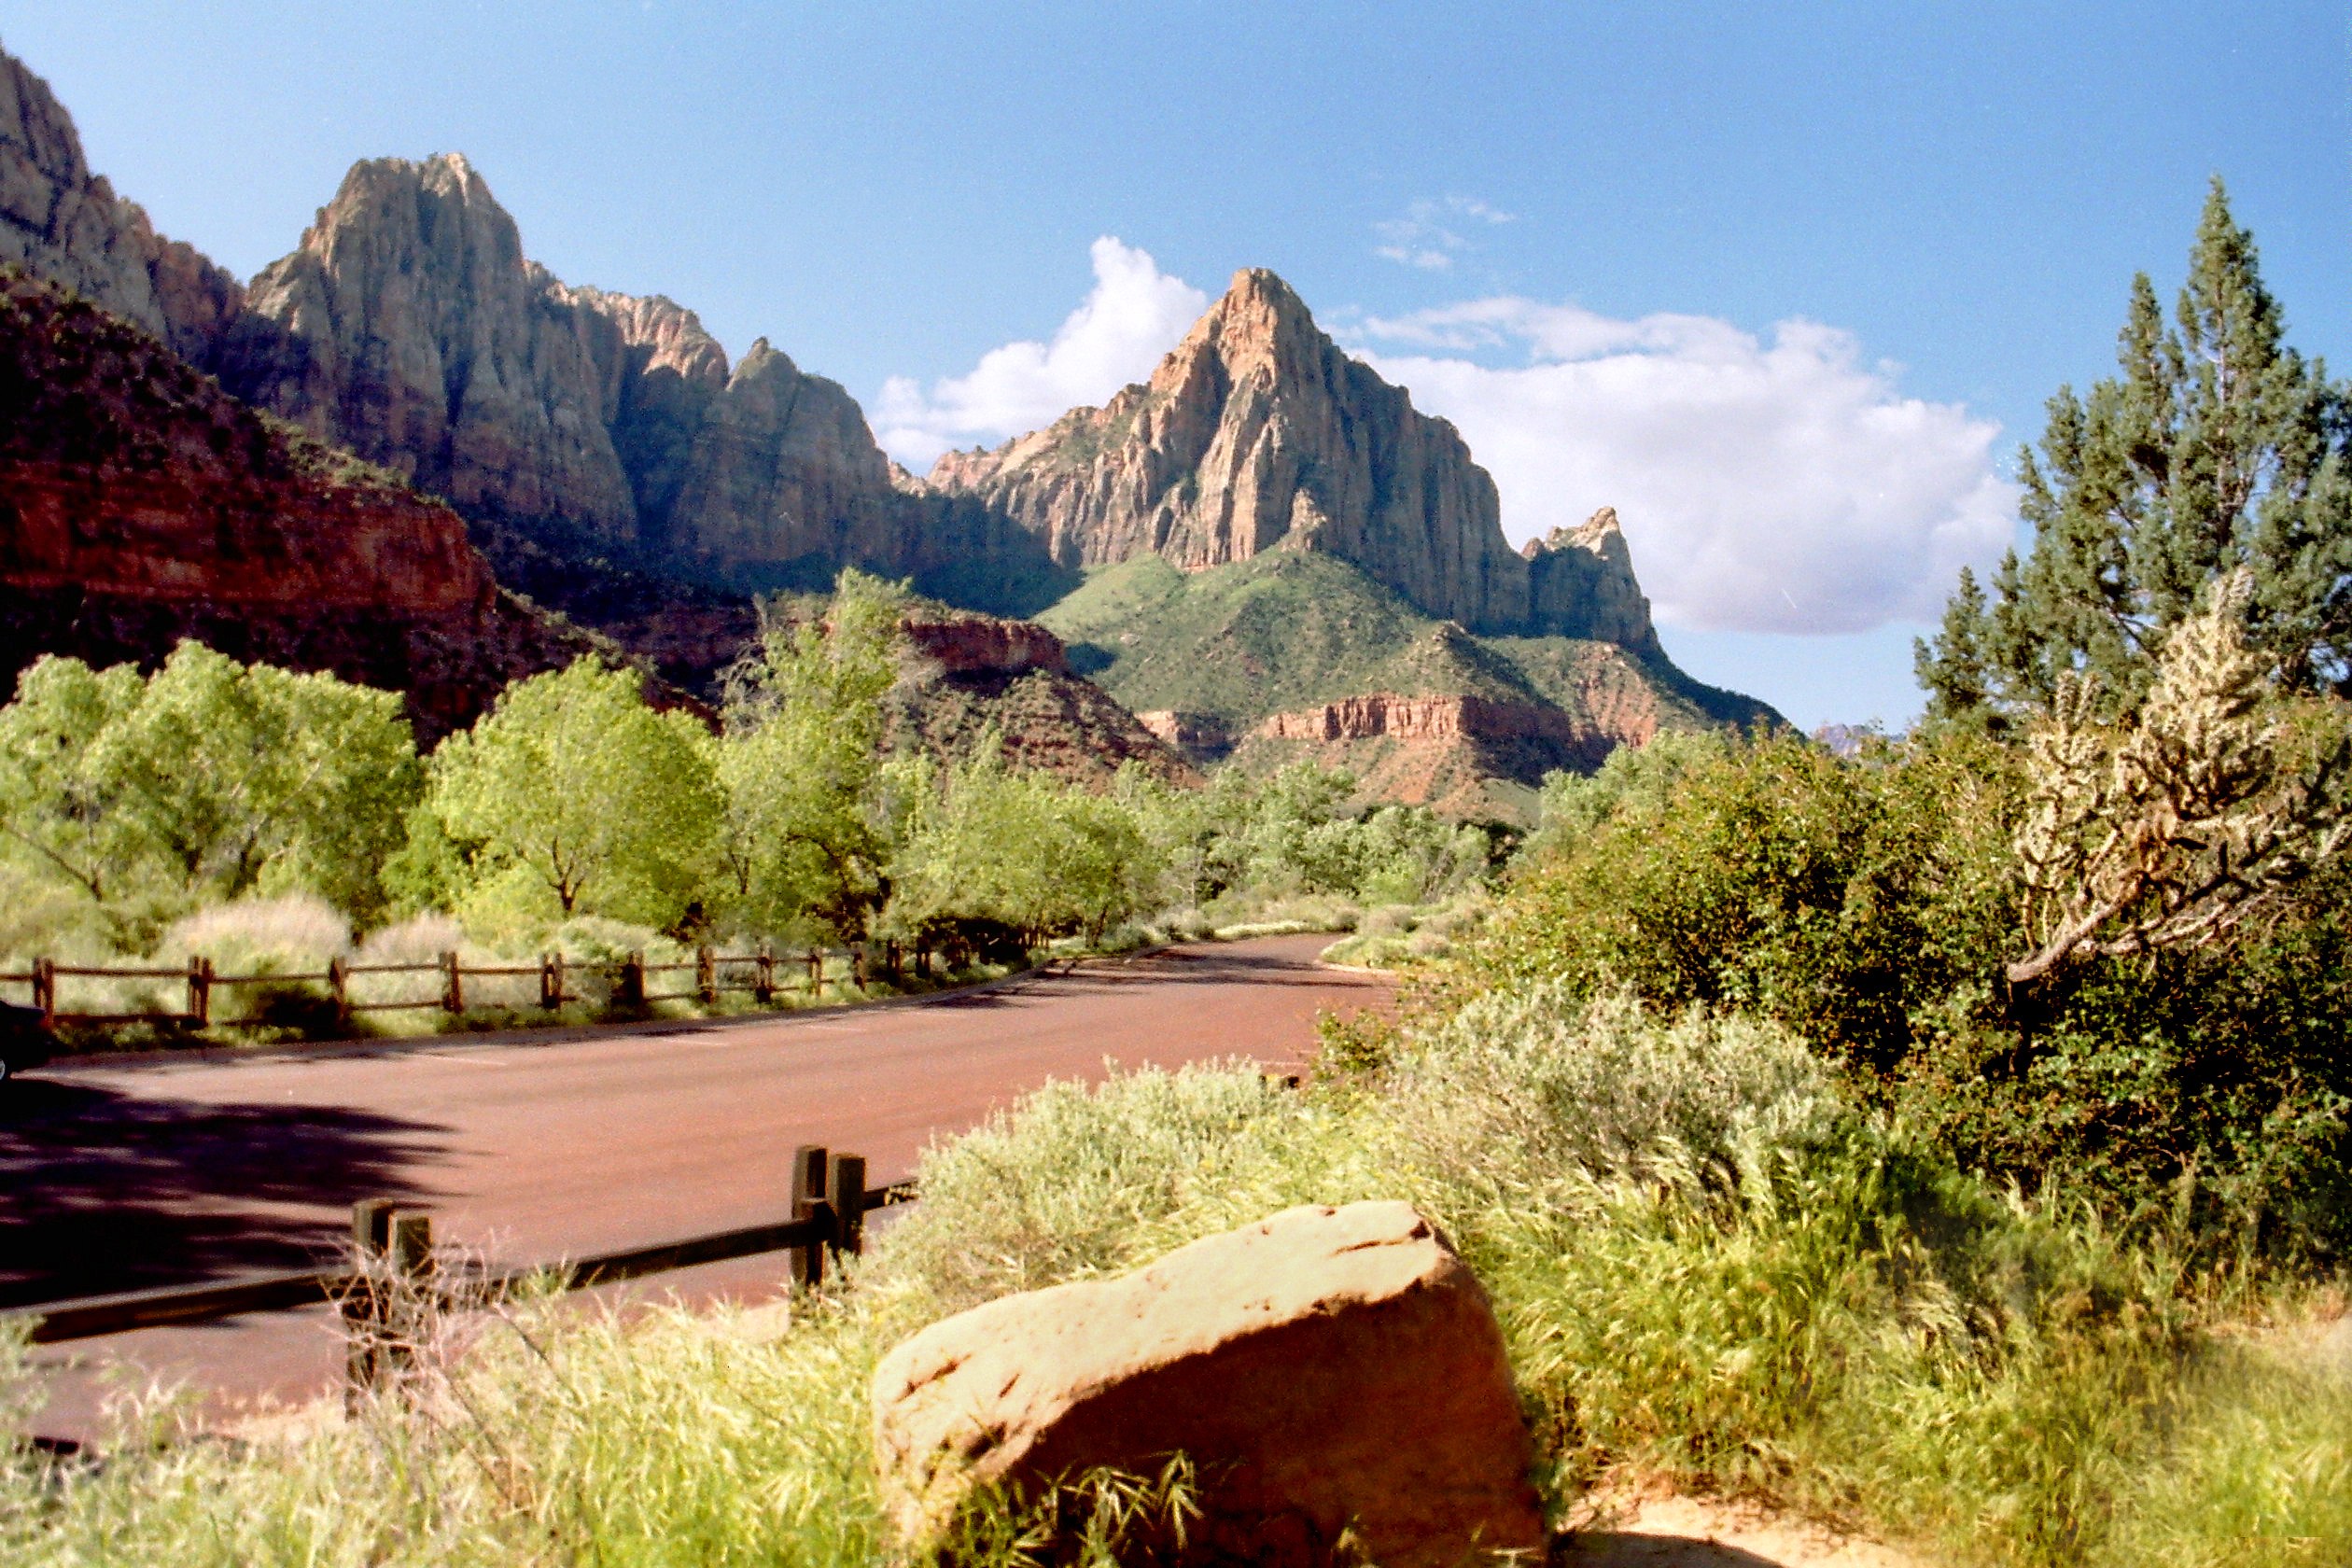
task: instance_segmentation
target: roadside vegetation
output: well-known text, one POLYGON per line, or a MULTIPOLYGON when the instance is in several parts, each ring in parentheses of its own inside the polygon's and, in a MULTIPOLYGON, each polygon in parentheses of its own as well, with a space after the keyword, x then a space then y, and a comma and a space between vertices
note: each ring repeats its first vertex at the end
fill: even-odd
MULTIPOLYGON (((705 942, 734 951, 898 946, 937 955, 957 978, 1001 973, 1048 952, 1114 950, 1213 933, 1348 929, 1365 906, 1440 903, 1487 882, 1504 843, 1408 806, 1357 812, 1349 777, 1304 763, 1258 780, 1228 770, 1201 791, 1174 788, 1131 768, 1094 791, 1011 766, 993 735, 959 757, 889 747, 886 703, 912 668, 897 630, 903 590, 850 571, 819 617, 777 623, 733 672, 717 719, 650 706, 638 673, 592 659, 513 684, 481 721, 420 756, 395 694, 237 661, 189 642, 152 674, 48 657, 26 671, 0 720, 0 964, 20 972, 36 956, 79 964, 175 963, 198 954, 239 973, 317 973, 333 958, 364 964, 426 960, 454 950, 467 962, 679 960, 705 942)), ((318 982, 292 982, 261 994, 206 1038, 287 1038, 343 1029, 318 982)), ((76 981, 76 1011, 172 1009, 167 980, 76 981)), ((534 982, 482 982, 468 1028, 534 1021, 534 982)), ((872 961, 860 987, 836 959, 817 1001, 919 985, 872 961)), ((168 1028, 93 1033, 90 1043, 176 1039, 168 1028)), ((594 993, 557 1021, 618 1015, 594 993)), ((394 981, 354 982, 380 1001, 394 981)))
MULTIPOLYGON (((806 887, 796 918, 1024 920, 1043 898, 1016 871, 1030 844, 1155 868, 1156 883, 1070 875, 1051 928, 1101 938, 1140 912, 1341 898, 1367 907, 1353 950, 1413 964, 1397 1010, 1326 1019, 1314 1080, 1290 1092, 1242 1063, 1050 1086, 923 1158, 921 1203, 882 1233, 843 1289, 775 1312, 605 1319, 524 1300, 457 1317, 411 1394, 278 1439, 122 1450, 94 1468, 17 1451, 0 1475, 0 1558, 33 1564, 873 1562, 890 1559, 868 1462, 865 1381, 878 1355, 919 1324, 1008 1292, 1115 1272, 1291 1204, 1406 1197, 1439 1219, 1495 1299, 1556 1510, 1612 1479, 1750 1498, 1883 1536, 1955 1565, 2333 1564, 2352 1554, 2352 859, 2345 607, 2352 572, 2352 470, 2345 392, 2288 352, 2247 238, 2216 189, 2171 326, 2135 290, 2119 380, 2058 399, 2030 492, 2037 543, 1985 593, 1967 582, 1920 666, 1933 707, 1915 732, 1840 756, 1789 735, 1669 737, 1545 790, 1545 824, 1499 879, 1471 838, 1421 819, 1346 816, 1343 783, 1305 770, 1165 797, 1137 779, 1083 797, 977 759, 848 757, 825 785, 869 838, 839 861, 780 836, 738 887, 806 887)), ((405 847, 462 918, 553 886, 450 825, 439 758, 424 763, 405 847)), ((1085 1552, 1002 1510, 975 1520, 967 1562, 1117 1561, 1120 1508, 1154 1506, 1167 1487, 1097 1481, 1077 1510, 1097 1522, 1085 1552)), ((705 754, 757 731, 732 711, 724 736, 673 733, 705 754)))

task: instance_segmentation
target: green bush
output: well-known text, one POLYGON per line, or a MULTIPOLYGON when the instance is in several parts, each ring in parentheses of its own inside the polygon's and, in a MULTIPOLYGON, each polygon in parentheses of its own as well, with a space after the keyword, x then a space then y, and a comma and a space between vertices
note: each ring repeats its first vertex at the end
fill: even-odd
POLYGON ((1696 749, 1592 798, 1583 826, 1530 859, 1429 991, 1440 1007, 1501 986, 1545 978, 1582 999, 1626 992, 1667 1015, 1693 1005, 1747 1010, 1775 1021, 1846 1069, 1864 1101, 1897 1111, 1959 1161, 1995 1180, 2082 1190, 2121 1218, 2185 1230, 2209 1247, 2334 1254, 2352 1243, 2352 1060, 2341 1050, 2342 1020, 2352 1014, 2352 873, 2333 865, 2228 945, 2083 964, 2025 989, 2009 986, 2003 965, 2021 949, 2021 891, 2010 839, 2023 802, 2021 760, 1995 741, 1954 729, 1841 759, 1788 735, 1696 749))
POLYGON ((1692 1011, 1663 1024, 1622 994, 1585 1003, 1556 981, 1487 993, 1423 1034, 1391 1068, 1393 1093, 1419 1108, 1407 1123, 1412 1142, 1449 1191, 1488 1194, 1498 1203, 1550 1203, 1545 1196, 1563 1181, 1580 1192, 1595 1183, 1683 1181, 1702 1191, 1733 1192, 1768 1181, 1779 1167, 1828 1141, 1841 1114, 1829 1071, 1803 1043, 1771 1024, 1692 1011))

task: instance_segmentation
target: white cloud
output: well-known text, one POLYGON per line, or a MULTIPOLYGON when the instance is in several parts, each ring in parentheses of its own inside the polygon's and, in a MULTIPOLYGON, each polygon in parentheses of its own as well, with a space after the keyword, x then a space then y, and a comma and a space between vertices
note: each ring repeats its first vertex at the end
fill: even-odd
POLYGON ((1995 475, 1989 455, 1999 427, 1953 405, 1900 396, 1891 366, 1865 366, 1852 333, 1799 319, 1778 323, 1768 343, 1720 319, 1662 314, 1626 322, 1566 305, 1497 297, 1360 325, 1351 339, 1419 353, 1364 353, 1368 364, 1411 391, 1417 408, 1451 419, 1499 485, 1505 528, 1514 543, 1584 519, 1603 504, 1617 508, 1643 582, 1663 622, 1700 630, 1843 634, 1939 613, 1959 566, 1993 560, 2012 537, 2017 488, 1995 475), (1522 351, 1529 363, 1498 370, 1462 357, 1466 350, 1522 351))
POLYGON ((951 446, 992 443, 1044 427, 1076 405, 1099 405, 1127 384, 1143 380, 1208 306, 1208 296, 1180 278, 1161 273, 1150 254, 1104 235, 1090 246, 1095 284, 1085 300, 1058 328, 1051 343, 1017 341, 988 351, 969 375, 936 381, 927 394, 913 378, 894 377, 886 383, 877 404, 877 440, 890 455, 920 472, 951 446))
POLYGON ((1515 216, 1473 198, 1452 196, 1440 201, 1415 201, 1402 218, 1384 220, 1372 227, 1384 243, 1374 249, 1377 256, 1424 270, 1450 270, 1458 254, 1475 248, 1475 244, 1455 227, 1465 220, 1497 226, 1514 221, 1515 216))

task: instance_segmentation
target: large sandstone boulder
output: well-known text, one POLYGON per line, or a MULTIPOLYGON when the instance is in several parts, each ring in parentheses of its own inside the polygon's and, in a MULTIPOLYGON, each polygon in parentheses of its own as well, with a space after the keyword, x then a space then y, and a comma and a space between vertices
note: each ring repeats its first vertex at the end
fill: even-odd
POLYGON ((1527 1477, 1530 1452, 1499 1330, 1482 1287, 1435 1227, 1402 1201, 1295 1209, 1191 1245, 1123 1280, 1067 1285, 1001 1299, 928 1328, 894 1350, 876 1370, 874 1388, 878 1463, 900 1529, 917 1542, 938 1532, 974 1484, 1001 1483, 1018 1491, 1100 1465, 1153 1474, 1175 1451, 1194 1462, 1206 1516, 1193 1528, 1191 1555, 1200 1561, 1305 1565, 1362 1558, 1390 1568, 1439 1568, 1543 1545, 1541 1508, 1527 1477))

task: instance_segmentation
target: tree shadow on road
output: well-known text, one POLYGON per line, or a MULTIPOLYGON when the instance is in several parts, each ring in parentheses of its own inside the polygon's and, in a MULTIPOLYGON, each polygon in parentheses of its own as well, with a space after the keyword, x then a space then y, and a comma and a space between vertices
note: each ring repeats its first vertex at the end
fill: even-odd
POLYGON ((402 1172, 439 1152, 440 1126, 335 1107, 206 1102, 123 1094, 86 1085, 28 1076, 13 1079, 0 1097, 0 1307, 231 1277, 246 1272, 315 1267, 338 1255, 349 1206, 360 1197, 424 1196, 402 1172))

